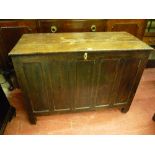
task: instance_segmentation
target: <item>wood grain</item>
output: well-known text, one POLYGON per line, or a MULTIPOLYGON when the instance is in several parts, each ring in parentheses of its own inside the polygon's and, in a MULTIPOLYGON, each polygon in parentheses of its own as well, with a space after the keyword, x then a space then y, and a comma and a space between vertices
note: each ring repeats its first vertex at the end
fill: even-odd
POLYGON ((121 108, 122 112, 127 112, 129 109, 148 58, 152 48, 130 34, 125 32, 97 32, 95 33, 77 33, 47 34, 28 34, 23 36, 11 53, 12 58, 15 69, 24 94, 29 111, 29 115, 31 123, 36 123, 35 116, 40 115, 59 113, 74 112, 90 110, 95 110, 106 107, 116 107, 121 108), (87 50, 89 46, 91 49, 87 50))
POLYGON ((36 54, 54 53, 63 52, 74 52, 85 51, 89 52, 94 51, 112 51, 110 50, 116 51, 120 51, 146 50, 150 50, 154 49, 152 48, 134 36, 126 32, 96 32, 92 33, 90 32, 86 32, 84 33, 61 33, 49 34, 51 33, 43 34, 24 34, 17 44, 13 49, 10 54, 11 55, 15 55, 36 54))
POLYGON ((155 135, 155 122, 151 120, 155 110, 155 95, 154 97, 155 91, 155 68, 150 69, 145 69, 132 104, 130 109, 128 113, 124 114, 120 113, 118 109, 106 109, 95 111, 87 112, 83 112, 68 114, 59 114, 47 116, 39 116, 38 119, 37 124, 34 126, 30 124, 26 114, 26 111, 23 103, 24 99, 21 90, 17 89, 11 92, 7 91, 7 96, 10 102, 16 109, 17 114, 12 120, 12 121, 8 123, 5 133, 5 135, 16 135, 14 134, 21 135, 46 135, 50 134, 53 135, 89 135, 87 134, 94 135, 134 135, 155 135))

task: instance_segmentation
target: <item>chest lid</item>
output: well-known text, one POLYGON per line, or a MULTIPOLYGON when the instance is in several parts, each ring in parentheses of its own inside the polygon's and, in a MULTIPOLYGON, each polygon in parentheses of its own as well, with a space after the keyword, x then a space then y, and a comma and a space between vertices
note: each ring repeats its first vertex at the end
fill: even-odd
POLYGON ((69 52, 76 52, 85 51, 89 52, 96 51, 96 52, 101 51, 107 51, 105 52, 114 51, 122 51, 127 52, 125 51, 142 50, 153 50, 153 48, 148 45, 140 40, 134 36, 126 32, 82 32, 80 33, 42 33, 28 34, 24 34, 20 39, 16 45, 9 54, 10 55, 19 55, 40 54, 52 53, 69 52))

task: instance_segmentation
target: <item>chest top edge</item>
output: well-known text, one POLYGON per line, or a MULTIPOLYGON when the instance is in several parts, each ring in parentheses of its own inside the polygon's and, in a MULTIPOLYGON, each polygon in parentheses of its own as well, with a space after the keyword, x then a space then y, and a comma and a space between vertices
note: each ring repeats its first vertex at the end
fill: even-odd
POLYGON ((53 34, 49 33, 45 33, 25 34, 23 35, 16 45, 9 54, 10 55, 23 55, 35 54, 56 53, 62 53, 82 51, 90 52, 107 51, 105 52, 114 51, 121 51, 123 52, 135 50, 141 51, 139 50, 154 50, 154 49, 134 36, 126 32, 82 32, 80 33, 57 33, 53 34))

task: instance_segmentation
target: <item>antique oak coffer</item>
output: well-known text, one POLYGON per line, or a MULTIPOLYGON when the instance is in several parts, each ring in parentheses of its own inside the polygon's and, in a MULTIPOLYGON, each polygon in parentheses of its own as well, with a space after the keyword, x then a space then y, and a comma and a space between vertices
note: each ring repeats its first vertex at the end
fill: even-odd
POLYGON ((86 110, 94 110, 106 107, 118 107, 123 113, 128 111, 134 96, 149 55, 152 48, 138 39, 134 36, 126 32, 84 32, 82 33, 58 33, 52 34, 48 33, 32 34, 24 34, 13 49, 10 54, 12 58, 14 66, 19 83, 24 95, 29 115, 30 122, 34 124, 36 123, 36 116, 56 113, 69 112, 74 112, 86 110))

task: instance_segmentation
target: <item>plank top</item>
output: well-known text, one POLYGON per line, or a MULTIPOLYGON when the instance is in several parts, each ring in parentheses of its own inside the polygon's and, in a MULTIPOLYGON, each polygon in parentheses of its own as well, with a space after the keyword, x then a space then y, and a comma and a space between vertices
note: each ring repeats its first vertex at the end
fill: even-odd
POLYGON ((153 48, 148 45, 140 40, 134 36, 126 32, 82 32, 80 33, 42 33, 28 34, 24 34, 20 39, 16 45, 9 54, 10 55, 18 55, 39 54, 53 53, 64 52, 76 52, 85 51, 89 52, 94 51, 117 51, 127 51, 140 50, 153 50, 153 48))

